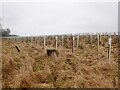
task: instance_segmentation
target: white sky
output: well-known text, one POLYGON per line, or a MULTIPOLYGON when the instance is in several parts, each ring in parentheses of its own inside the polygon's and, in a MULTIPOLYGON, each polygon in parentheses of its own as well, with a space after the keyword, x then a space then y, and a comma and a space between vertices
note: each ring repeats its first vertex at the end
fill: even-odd
POLYGON ((118 3, 116 2, 83 2, 75 1, 77 2, 71 1, 73 2, 66 1, 65 3, 64 1, 58 2, 54 1, 50 2, 47 1, 43 2, 4 2, 2 3, 3 27, 6 28, 10 28, 12 32, 12 34, 25 35, 29 36, 30 35, 34 35, 51 34, 55 34, 74 33, 93 32, 118 32, 118 3))

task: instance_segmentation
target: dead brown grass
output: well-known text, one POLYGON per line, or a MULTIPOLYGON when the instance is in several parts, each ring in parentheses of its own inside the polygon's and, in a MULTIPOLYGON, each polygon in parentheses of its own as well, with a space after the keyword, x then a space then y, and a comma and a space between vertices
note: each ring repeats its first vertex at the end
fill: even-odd
MULTIPOLYGON (((73 53, 72 54, 71 49, 62 48, 61 46, 57 49, 60 53, 59 57, 53 58, 55 57, 48 57, 45 50, 44 50, 38 45, 31 43, 17 43, 19 42, 8 43, 7 41, 3 41, 3 63, 3 68, 2 66, 3 74, 3 79, 2 84, 3 88, 54 88, 117 88, 118 86, 118 57, 116 56, 117 52, 117 49, 112 49, 111 61, 108 64, 107 57, 107 48, 105 48, 106 44, 103 47, 101 44, 100 49, 99 57, 98 59, 97 49, 96 45, 92 44, 94 45, 89 44, 87 45, 81 44, 80 48, 79 48, 73 53), (17 45, 21 51, 20 53, 15 49, 14 45, 17 45)), ((117 44, 116 44, 112 47, 116 47, 117 44)))

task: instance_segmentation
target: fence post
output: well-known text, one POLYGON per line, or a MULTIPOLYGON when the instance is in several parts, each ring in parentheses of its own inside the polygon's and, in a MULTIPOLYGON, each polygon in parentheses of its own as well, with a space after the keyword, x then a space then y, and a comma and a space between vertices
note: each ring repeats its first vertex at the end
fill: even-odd
POLYGON ((109 45, 108 52, 108 61, 110 62, 111 49, 111 43, 112 39, 110 34, 109 36, 109 40, 108 45, 109 45))
POLYGON ((46 46, 46 36, 44 36, 44 50, 46 46))
POLYGON ((58 36, 54 37, 56 38, 56 47, 57 49, 57 44, 58 36))
POLYGON ((79 34, 77 37, 77 49, 79 46, 79 34))

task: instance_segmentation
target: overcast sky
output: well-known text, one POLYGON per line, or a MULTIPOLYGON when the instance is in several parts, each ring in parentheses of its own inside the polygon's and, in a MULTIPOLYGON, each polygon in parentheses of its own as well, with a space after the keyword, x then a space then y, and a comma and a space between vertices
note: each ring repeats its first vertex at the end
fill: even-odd
POLYGON ((117 2, 4 2, 3 4, 2 2, 3 26, 5 28, 10 28, 12 32, 12 34, 25 35, 30 36, 28 35, 33 35, 52 34, 59 34, 74 33, 93 32, 117 32, 118 30, 118 7, 117 2))

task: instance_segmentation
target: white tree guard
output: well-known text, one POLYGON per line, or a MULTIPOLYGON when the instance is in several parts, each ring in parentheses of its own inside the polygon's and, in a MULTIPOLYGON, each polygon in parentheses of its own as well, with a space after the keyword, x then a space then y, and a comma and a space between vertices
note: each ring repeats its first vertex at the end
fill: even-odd
POLYGON ((110 59, 111 53, 111 46, 112 40, 111 35, 110 35, 108 43, 109 47, 108 54, 108 59, 109 63, 110 61, 111 57, 110 59))
POLYGON ((99 53, 99 41, 100 43, 99 38, 99 34, 97 35, 98 43, 98 50, 97 50, 99 53))
POLYGON ((40 37, 38 36, 37 44, 40 44, 40 37))
POLYGON ((69 35, 67 35, 67 43, 69 39, 69 35))
POLYGON ((99 58, 99 51, 100 39, 100 35, 98 33, 97 37, 98 41, 98 48, 97 46, 98 50, 97 49, 98 52, 98 60, 99 58))
POLYGON ((91 43, 92 45, 92 41, 93 37, 92 39, 93 35, 92 32, 90 36, 91 36, 91 43))
POLYGON ((79 35, 77 35, 77 49, 79 45, 79 35))
POLYGON ((62 46, 63 48, 63 43, 64 37, 62 34, 62 46))
POLYGON ((99 40, 101 43, 101 34, 99 34, 99 40))
POLYGON ((33 37, 31 37, 31 41, 33 44, 33 37))
POLYGON ((44 50, 46 46, 46 36, 44 36, 44 50))
POLYGON ((57 49, 58 40, 58 36, 54 37, 56 38, 56 47, 57 49))
POLYGON ((72 45, 73 43, 72 48, 72 52, 74 52, 74 42, 75 38, 73 33, 73 41, 72 45))

